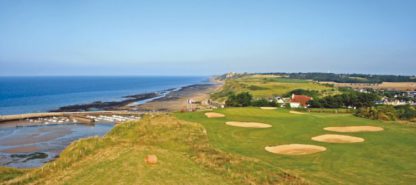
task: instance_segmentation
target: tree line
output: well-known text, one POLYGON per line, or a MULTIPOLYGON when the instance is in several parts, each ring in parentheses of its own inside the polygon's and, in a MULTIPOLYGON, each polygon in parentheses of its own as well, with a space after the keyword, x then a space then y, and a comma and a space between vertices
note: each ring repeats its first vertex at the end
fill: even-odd
POLYGON ((360 74, 345 74, 325 73, 260 73, 262 74, 266 74, 285 75, 289 77, 287 78, 300 79, 308 79, 318 81, 330 81, 340 83, 371 83, 394 82, 416 82, 416 78, 415 76, 393 75, 382 75, 360 74))
POLYGON ((363 107, 357 110, 355 113, 356 116, 361 117, 372 119, 383 120, 388 121, 401 120, 405 120, 416 121, 416 109, 415 107, 410 105, 396 106, 395 107, 390 105, 381 105, 383 106, 367 107, 363 107))
POLYGON ((278 105, 275 100, 273 100, 271 101, 263 98, 257 99, 254 100, 252 95, 250 93, 246 92, 241 92, 243 93, 235 94, 233 93, 229 95, 225 103, 226 106, 231 107, 242 107, 253 106, 257 107, 266 106, 278 106, 278 105))
MULTIPOLYGON (((374 106, 376 101, 380 99, 378 95, 374 93, 363 93, 354 91, 348 92, 341 94, 332 96, 328 96, 321 98, 318 97, 317 91, 313 91, 300 89, 296 89, 286 94, 286 96, 290 96, 291 94, 302 95, 306 95, 314 98, 308 102, 310 108, 354 108, 369 107, 374 106)), ((247 92, 243 92, 238 94, 231 93, 225 102, 225 105, 229 107, 236 107, 259 106, 279 106, 275 100, 270 100, 262 98, 254 100, 251 94, 247 92)))
POLYGON ((312 108, 354 108, 369 107, 374 106, 376 101, 380 99, 380 98, 377 94, 373 93, 364 93, 358 92, 352 91, 354 92, 349 92, 332 96, 328 96, 321 98, 316 98, 316 96, 313 100, 309 101, 309 106, 312 108))
MULTIPOLYGON (((360 117, 390 121, 397 120, 405 120, 416 121, 416 110, 415 106, 407 105, 403 106, 375 105, 375 101, 379 100, 379 96, 375 93, 364 93, 353 91, 346 91, 341 94, 332 96, 328 96, 321 98, 315 96, 313 100, 309 101, 310 108, 350 108, 355 107, 354 115, 360 117)), ((247 92, 243 92, 237 94, 231 93, 225 103, 229 107, 243 107, 252 106, 256 107, 267 106, 281 106, 273 100, 271 101, 263 98, 257 99, 253 99, 253 96, 247 92)), ((308 95, 315 95, 315 92, 304 90, 294 90, 287 94, 308 95)))

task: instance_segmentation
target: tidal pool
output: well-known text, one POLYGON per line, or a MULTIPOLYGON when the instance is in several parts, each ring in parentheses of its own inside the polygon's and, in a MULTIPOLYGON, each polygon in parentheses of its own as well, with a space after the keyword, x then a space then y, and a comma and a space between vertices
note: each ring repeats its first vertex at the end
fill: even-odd
POLYGON ((115 125, 112 123, 97 123, 94 125, 86 125, 75 123, 45 124, 20 124, 0 124, 0 166, 5 166, 21 168, 26 168, 37 167, 59 156, 60 152, 73 141, 82 138, 93 136, 102 136, 110 130, 115 125))

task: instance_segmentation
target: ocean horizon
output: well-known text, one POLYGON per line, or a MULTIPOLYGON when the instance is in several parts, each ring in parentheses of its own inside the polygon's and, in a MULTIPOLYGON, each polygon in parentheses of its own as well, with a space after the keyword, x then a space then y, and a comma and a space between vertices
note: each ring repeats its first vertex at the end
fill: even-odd
POLYGON ((155 92, 174 88, 178 88, 194 84, 207 83, 209 77, 205 76, 4 76, 0 78, 0 115, 45 112, 64 106, 78 104, 90 103, 96 101, 115 101, 122 100, 124 96, 151 92, 155 92))

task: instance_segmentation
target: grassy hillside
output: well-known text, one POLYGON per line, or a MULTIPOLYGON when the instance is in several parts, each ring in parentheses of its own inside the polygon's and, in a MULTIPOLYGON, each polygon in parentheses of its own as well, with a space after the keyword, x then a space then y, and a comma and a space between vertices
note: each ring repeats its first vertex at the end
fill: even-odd
POLYGON ((226 118, 206 118, 203 112, 183 113, 174 113, 177 118, 168 115, 146 116, 140 121, 119 124, 103 138, 96 137, 80 140, 73 143, 63 152, 57 160, 48 163, 42 167, 29 170, 23 170, 8 168, 0 168, 0 184, 196 184, 411 184, 416 182, 416 146, 416 127, 407 125, 358 118, 348 114, 331 114, 319 113, 291 114, 286 109, 270 110, 263 110, 259 108, 229 108, 216 110, 226 115, 226 118), (350 126, 353 125, 370 125, 383 127, 385 131, 370 133, 348 133, 348 135, 364 138, 366 142, 349 144, 334 144, 311 141, 311 137, 332 132, 322 130, 328 126, 350 126), (292 156, 273 154, 264 150, 265 146, 294 143, 325 146, 328 150, 321 153, 299 156, 292 156), (225 125, 225 121, 252 121, 270 124, 274 127, 264 129, 242 128, 225 125), (146 164, 143 159, 150 154, 156 154, 160 162, 155 165, 146 164))
POLYGON ((213 148, 209 143, 205 129, 199 124, 178 120, 171 116, 164 115, 162 116, 148 116, 137 122, 129 122, 117 125, 112 131, 102 138, 97 137, 80 140, 73 143, 62 153, 58 159, 47 164, 42 167, 31 170, 20 170, 5 168, 0 169, 0 176, 1 184, 127 184, 250 184, 304 184, 301 179, 283 171, 280 167, 271 165, 255 158, 243 157, 237 154, 229 154, 213 148), (144 157, 150 154, 155 154, 158 158, 158 164, 152 165, 144 163, 144 157))
POLYGON ((177 113, 177 117, 184 120, 201 123, 207 130, 210 143, 214 146, 224 151, 260 160, 267 163, 271 166, 282 168, 291 173, 298 174, 313 184, 414 184, 416 180, 416 127, 358 118, 348 114, 307 113, 303 115, 291 114, 286 110, 264 110, 257 108, 228 108, 216 111, 226 115, 225 118, 207 119, 203 113, 177 113), (349 144, 331 144, 312 141, 311 137, 332 132, 322 130, 328 126, 349 126, 352 125, 371 125, 384 127, 385 131, 372 133, 346 133, 350 135, 364 138, 366 142, 349 144), (320 153, 302 156, 288 156, 269 153, 264 150, 265 146, 271 145, 288 144, 292 143, 309 144, 327 147, 327 151, 320 153), (250 121, 267 123, 273 125, 273 128, 261 129, 231 127, 223 123, 227 121, 250 121))
POLYGON ((334 88, 320 84, 315 82, 303 80, 284 78, 274 76, 266 75, 249 75, 238 78, 227 79, 221 91, 213 94, 213 99, 224 100, 227 95, 231 92, 237 93, 242 92, 249 92, 256 98, 267 98, 278 95, 283 95, 291 91, 296 89, 315 90, 320 91, 324 94, 333 94, 338 92, 334 88))

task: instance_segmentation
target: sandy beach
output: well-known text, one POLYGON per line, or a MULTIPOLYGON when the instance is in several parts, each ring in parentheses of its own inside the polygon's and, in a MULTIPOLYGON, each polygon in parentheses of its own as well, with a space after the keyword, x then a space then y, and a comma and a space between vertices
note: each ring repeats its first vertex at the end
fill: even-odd
POLYGON ((147 111, 162 111, 166 112, 177 111, 188 111, 192 109, 194 110, 201 109, 205 109, 210 108, 208 101, 211 93, 215 91, 221 84, 215 83, 217 84, 200 84, 192 85, 184 87, 177 91, 173 91, 168 94, 164 97, 151 101, 147 103, 131 107, 130 110, 147 111), (188 100, 192 100, 193 103, 191 104, 188 103, 188 100))

